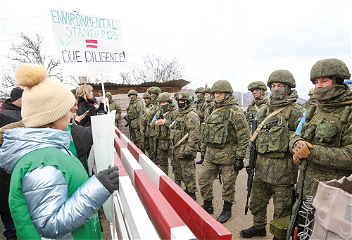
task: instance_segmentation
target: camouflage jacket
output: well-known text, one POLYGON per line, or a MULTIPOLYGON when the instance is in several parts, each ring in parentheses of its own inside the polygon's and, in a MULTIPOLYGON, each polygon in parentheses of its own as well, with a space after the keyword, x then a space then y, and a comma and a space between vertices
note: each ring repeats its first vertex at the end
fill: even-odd
POLYGON ((317 102, 312 102, 314 101, 310 98, 305 102, 304 101, 303 106, 306 110, 307 109, 312 105, 315 105, 316 103, 317 102))
POLYGON ((201 150, 204 151, 204 146, 206 146, 206 152, 205 159, 216 164, 234 164, 236 158, 243 159, 245 156, 246 148, 248 144, 250 135, 250 131, 242 109, 236 104, 236 100, 234 97, 230 97, 230 99, 223 104, 215 104, 215 108, 209 116, 207 116, 206 120, 203 124, 202 129, 202 138, 204 145, 202 143, 201 150))
POLYGON ((333 179, 339 179, 345 176, 352 175, 352 93, 348 86, 344 84, 346 91, 338 97, 333 100, 317 101, 317 104, 310 107, 306 114, 306 119, 302 126, 301 132, 290 137, 290 149, 292 149, 296 141, 300 140, 304 140, 309 142, 313 145, 313 149, 310 149, 310 156, 307 158, 308 164, 306 175, 313 174, 312 178, 317 179, 320 181, 325 181, 333 179))
POLYGON ((115 123, 120 117, 121 113, 121 109, 120 107, 116 102, 112 101, 110 102, 109 103, 109 107, 110 111, 116 110, 115 117, 115 123))
POLYGON ((149 115, 151 110, 150 107, 152 106, 150 101, 150 103, 146 104, 144 110, 144 112, 140 118, 140 129, 143 134, 145 133, 146 137, 149 137, 149 133, 148 135, 149 129, 148 131, 149 126, 147 118, 147 115, 149 115))
POLYGON ((204 113, 206 105, 206 101, 204 100, 198 100, 193 103, 195 103, 196 111, 199 117, 200 117, 200 121, 203 122, 204 120, 205 113, 204 113))
POLYGON ((304 109, 300 104, 296 103, 298 97, 297 93, 294 89, 291 94, 284 99, 271 104, 271 98, 269 99, 269 103, 258 111, 257 116, 258 126, 271 113, 280 108, 287 106, 282 111, 271 117, 266 120, 256 139, 256 150, 258 154, 255 169, 255 176, 269 183, 274 184, 290 185, 296 182, 297 167, 293 164, 292 155, 289 150, 289 137, 293 134, 297 127, 304 111, 304 109))
POLYGON ((170 137, 174 145, 179 141, 187 134, 189 135, 185 138, 179 146, 174 149, 175 156, 179 158, 183 158, 183 153, 191 154, 195 159, 197 152, 197 146, 200 139, 200 121, 195 108, 193 104, 185 110, 178 111, 177 116, 172 126, 171 136, 170 137))
POLYGON ((129 117, 131 121, 131 128, 139 128, 140 122, 140 117, 143 113, 144 107, 142 101, 138 98, 134 100, 129 102, 128 110, 127 114, 129 117))
POLYGON ((246 118, 248 122, 250 122, 249 120, 250 116, 254 119, 257 112, 264 104, 267 104, 268 100, 267 96, 264 96, 262 100, 258 101, 253 100, 252 102, 248 107, 246 111, 246 118))
POLYGON ((160 105, 158 101, 156 100, 155 100, 151 102, 149 106, 149 110, 146 114, 145 118, 147 121, 147 126, 148 124, 147 131, 147 135, 150 137, 155 137, 157 133, 156 132, 152 126, 151 128, 151 124, 154 117, 156 113, 160 108, 160 105))
POLYGON ((165 118, 165 123, 162 125, 158 125, 154 123, 155 121, 152 122, 151 125, 154 129, 156 132, 156 136, 158 139, 169 140, 170 138, 169 128, 172 123, 173 122, 174 122, 177 116, 178 112, 177 108, 176 108, 173 103, 168 110, 164 112, 161 111, 161 108, 156 114, 156 119, 161 119, 161 112, 163 115, 164 120, 165 118))

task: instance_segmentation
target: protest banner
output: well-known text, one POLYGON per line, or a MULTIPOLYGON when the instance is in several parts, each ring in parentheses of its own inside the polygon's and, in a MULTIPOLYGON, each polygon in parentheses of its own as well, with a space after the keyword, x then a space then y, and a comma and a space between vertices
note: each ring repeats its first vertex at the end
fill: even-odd
POLYGON ((114 73, 121 63, 126 62, 125 53, 123 50, 123 46, 121 28, 119 20, 115 19, 93 16, 77 12, 72 12, 54 9, 50 9, 50 12, 54 35, 58 51, 58 56, 60 60, 64 73, 68 75, 84 75, 108 73, 114 73))

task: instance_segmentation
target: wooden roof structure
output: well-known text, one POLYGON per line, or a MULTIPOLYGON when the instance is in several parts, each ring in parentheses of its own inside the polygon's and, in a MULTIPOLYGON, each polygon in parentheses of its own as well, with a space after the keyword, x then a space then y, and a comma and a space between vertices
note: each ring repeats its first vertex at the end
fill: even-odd
MULTIPOLYGON (((151 87, 156 86, 160 88, 162 92, 166 92, 173 93, 181 91, 181 89, 188 85, 190 82, 183 79, 179 79, 177 80, 173 80, 165 82, 146 82, 139 84, 125 84, 109 83, 104 83, 104 88, 106 92, 111 92, 112 95, 121 94, 127 94, 129 90, 133 89, 140 93, 145 93, 149 87, 151 87)), ((101 83, 96 84, 92 83, 87 83, 87 84, 92 86, 93 88, 93 92, 94 96, 102 96, 102 88, 101 83)))

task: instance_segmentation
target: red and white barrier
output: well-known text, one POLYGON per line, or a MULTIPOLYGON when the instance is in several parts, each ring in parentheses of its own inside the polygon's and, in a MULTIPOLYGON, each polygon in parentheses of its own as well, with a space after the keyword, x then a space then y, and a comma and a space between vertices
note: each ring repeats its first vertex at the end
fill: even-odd
POLYGON ((115 137, 114 143, 117 154, 119 154, 121 161, 135 188, 139 197, 147 211, 154 225, 162 239, 195 239, 194 234, 189 229, 162 194, 160 192, 152 180, 148 176, 145 171, 135 159, 132 154, 141 150, 135 148, 130 151, 126 148, 122 140, 126 143, 130 143, 124 138, 115 137))
POLYGON ((122 163, 118 155, 116 153, 114 154, 115 160, 115 166, 119 166, 119 197, 121 201, 121 205, 117 202, 117 198, 118 197, 114 196, 115 207, 122 206, 122 219, 117 213, 119 228, 124 231, 122 235, 125 240, 126 234, 126 229, 128 229, 128 237, 132 239, 160 239, 158 234, 153 224, 150 220, 139 197, 138 196, 122 163))
MULTIPOLYGON (((131 169, 128 172, 139 194, 149 190, 150 184, 146 184, 147 188, 137 187, 147 176, 138 172, 142 169, 153 183, 157 189, 164 197, 178 215, 198 239, 231 239, 232 235, 230 231, 225 228, 222 224, 218 222, 200 206, 187 194, 180 188, 163 172, 139 149, 118 129, 114 129, 118 137, 119 138, 115 138, 115 148, 122 160, 128 160, 131 169), (131 162, 131 156, 139 163, 138 166, 131 162), (137 167, 134 170, 132 166, 137 167), (137 173, 136 175, 132 172, 137 173)), ((182 235, 177 232, 173 233, 178 228, 173 228, 171 231, 171 237, 182 235)), ((145 201, 150 201, 146 196, 145 201)), ((162 212, 157 214, 163 214, 162 212)))

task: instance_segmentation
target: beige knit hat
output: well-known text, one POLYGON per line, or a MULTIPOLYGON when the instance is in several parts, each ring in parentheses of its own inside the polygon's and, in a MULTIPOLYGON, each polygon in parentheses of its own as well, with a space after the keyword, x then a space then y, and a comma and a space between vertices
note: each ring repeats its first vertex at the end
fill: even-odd
POLYGON ((18 67, 15 75, 16 79, 16 84, 19 86, 26 87, 22 96, 22 106, 21 113, 25 127, 39 127, 54 122, 67 114, 75 103, 75 97, 67 87, 59 81, 47 78, 47 72, 43 66, 35 64, 23 64, 18 67))

